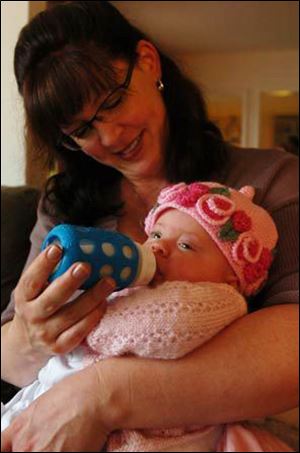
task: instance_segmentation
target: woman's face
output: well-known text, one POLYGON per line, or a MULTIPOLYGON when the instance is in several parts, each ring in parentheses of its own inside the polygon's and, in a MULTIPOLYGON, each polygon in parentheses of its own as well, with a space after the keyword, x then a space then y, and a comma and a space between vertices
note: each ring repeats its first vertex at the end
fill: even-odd
MULTIPOLYGON (((87 136, 80 136, 74 129, 79 132, 83 124, 94 116, 99 106, 106 96, 101 99, 97 98, 93 103, 86 106, 81 114, 76 117, 70 127, 63 129, 64 133, 69 135, 73 131, 72 137, 82 148, 84 152, 102 164, 113 167, 132 180, 160 175, 163 169, 164 152, 168 135, 168 126, 166 110, 161 94, 157 88, 156 83, 161 77, 160 62, 156 49, 149 43, 145 41, 140 41, 137 48, 138 60, 133 69, 131 81, 127 90, 121 90, 112 100, 107 109, 99 111, 87 136)), ((125 80, 128 69, 128 63, 117 61, 114 66, 120 71, 120 85, 125 80)))

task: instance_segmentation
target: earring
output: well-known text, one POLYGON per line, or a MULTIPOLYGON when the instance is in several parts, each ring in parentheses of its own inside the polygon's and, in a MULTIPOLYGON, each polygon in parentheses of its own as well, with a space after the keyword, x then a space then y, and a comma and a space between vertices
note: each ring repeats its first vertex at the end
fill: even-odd
POLYGON ((164 86, 163 82, 159 79, 156 83, 157 88, 159 91, 163 91, 164 90, 164 86))

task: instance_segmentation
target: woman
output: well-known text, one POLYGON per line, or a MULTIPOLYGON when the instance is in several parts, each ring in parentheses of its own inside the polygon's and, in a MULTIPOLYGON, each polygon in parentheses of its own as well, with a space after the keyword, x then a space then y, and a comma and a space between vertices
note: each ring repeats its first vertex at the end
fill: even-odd
POLYGON ((2 451, 99 451, 108 433, 119 428, 154 428, 228 422, 274 414, 297 405, 297 319, 295 270, 297 266, 296 247, 297 168, 295 157, 279 151, 237 150, 225 144, 219 131, 208 119, 202 96, 192 83, 183 76, 175 64, 158 50, 140 31, 133 27, 108 2, 71 2, 38 15, 21 33, 15 52, 15 72, 20 92, 23 96, 29 132, 50 161, 59 160, 62 171, 48 182, 39 210, 38 222, 32 234, 32 246, 25 270, 14 292, 14 299, 5 316, 6 323, 2 328, 3 361, 2 378, 19 386, 30 383, 51 355, 72 351, 100 320, 105 309, 105 298, 114 290, 110 281, 102 281, 82 295, 75 292, 90 272, 87 264, 79 263, 53 284, 47 285, 47 279, 59 260, 61 251, 55 246, 39 254, 41 241, 54 223, 66 222, 115 228, 139 241, 144 241, 143 220, 161 188, 170 182, 204 180, 212 179, 238 188, 247 184, 255 186, 258 193, 256 201, 271 212, 279 231, 280 241, 278 255, 267 286, 253 301, 253 308, 265 307, 235 323, 199 350, 175 362, 152 361, 126 357, 101 362, 65 379, 40 398, 3 433, 2 451), (73 401, 68 408, 63 402, 73 401), (95 387, 100 398, 95 399, 95 387))

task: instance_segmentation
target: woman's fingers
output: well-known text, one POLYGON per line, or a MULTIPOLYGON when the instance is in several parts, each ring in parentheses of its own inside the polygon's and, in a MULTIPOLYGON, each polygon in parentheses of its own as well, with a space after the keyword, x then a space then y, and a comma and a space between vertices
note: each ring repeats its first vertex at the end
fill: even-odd
POLYGON ((52 245, 39 254, 37 257, 23 274, 15 291, 16 303, 20 297, 21 300, 29 301, 35 299, 45 287, 46 284, 49 277, 62 256, 62 249, 56 245, 52 245))
POLYGON ((81 302, 81 303, 86 304, 91 304, 91 306, 98 303, 102 300, 107 298, 115 289, 115 283, 113 279, 108 277, 105 277, 87 291, 80 296, 81 302))
POLYGON ((8 427, 6 430, 1 433, 1 452, 11 452, 12 450, 12 442, 11 433, 8 427))
POLYGON ((29 330, 29 335, 32 343, 37 348, 46 350, 51 354, 65 353, 76 347, 101 319, 104 314, 106 306, 106 299, 114 289, 114 284, 109 280, 103 279, 91 289, 83 294, 73 301, 66 304, 50 317, 39 324, 34 325, 29 330))
POLYGON ((76 298, 76 292, 88 277, 91 270, 89 263, 75 263, 61 276, 49 284, 48 279, 61 258, 62 250, 53 244, 40 254, 23 274, 15 291, 16 311, 16 316, 22 321, 22 325, 26 332, 28 340, 32 348, 49 354, 64 353, 77 346, 103 316, 106 303, 106 297, 113 292, 115 285, 112 279, 103 279, 87 291, 76 298), (70 301, 71 297, 75 300, 70 301))
POLYGON ((48 328, 51 329, 51 324, 56 324, 55 329, 59 334, 63 332, 86 317, 89 313, 96 309, 106 305, 106 298, 110 295, 113 290, 113 286, 104 279, 88 291, 84 293, 75 300, 64 306, 60 311, 58 315, 49 319, 48 328))
POLYGON ((100 322, 106 310, 106 302, 102 302, 99 306, 78 322, 68 329, 63 332, 57 339, 54 348, 54 353, 59 354, 63 354, 67 353, 71 351, 82 343, 82 342, 96 325, 100 322))
POLYGON ((54 281, 41 293, 39 297, 25 306, 26 314, 27 318, 33 323, 40 322, 43 320, 48 318, 56 312, 71 298, 75 291, 79 289, 82 284, 88 277, 90 273, 90 265, 87 263, 74 263, 68 271, 54 281))
POLYGON ((101 451, 108 435, 108 431, 106 422, 107 414, 102 416, 103 405, 101 401, 102 395, 106 396, 106 391, 100 387, 98 374, 93 367, 87 367, 70 376, 66 377, 36 399, 20 414, 13 420, 7 430, 2 432, 3 440, 3 451, 26 452, 96 452, 101 451))

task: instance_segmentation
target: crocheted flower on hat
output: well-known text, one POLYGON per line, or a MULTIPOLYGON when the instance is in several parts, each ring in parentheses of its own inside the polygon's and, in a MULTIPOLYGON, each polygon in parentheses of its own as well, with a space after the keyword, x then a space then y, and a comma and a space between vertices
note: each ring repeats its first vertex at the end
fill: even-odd
POLYGON ((198 199, 209 192, 209 188, 203 184, 199 183, 194 183, 192 184, 176 194, 175 201, 181 205, 185 207, 190 207, 194 206, 198 199))
POLYGON ((236 263, 241 264, 246 263, 244 262, 254 263, 258 260, 262 250, 262 245, 258 239, 249 234, 245 233, 241 234, 237 241, 233 245, 232 250, 232 254, 233 258, 236 263))
POLYGON ((235 204, 231 199, 226 196, 218 194, 213 193, 209 193, 199 198, 199 199, 196 205, 196 209, 206 222, 212 225, 222 225, 226 223, 235 209, 235 204))
POLYGON ((252 223, 250 217, 243 211, 239 210, 239 211, 234 212, 231 219, 234 230, 238 232, 244 232, 250 230, 251 228, 252 223))
POLYGON ((263 249, 258 261, 254 263, 249 263, 244 266, 243 272, 245 280, 248 284, 253 284, 253 283, 257 284, 260 279, 263 281, 266 277, 266 275, 271 264, 273 259, 272 253, 266 248, 263 249))
POLYGON ((162 189, 157 200, 158 205, 159 204, 163 204, 172 201, 176 199, 177 194, 181 193, 186 188, 186 184, 184 183, 179 183, 177 184, 172 186, 165 187, 167 188, 162 189))

